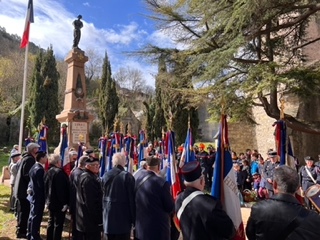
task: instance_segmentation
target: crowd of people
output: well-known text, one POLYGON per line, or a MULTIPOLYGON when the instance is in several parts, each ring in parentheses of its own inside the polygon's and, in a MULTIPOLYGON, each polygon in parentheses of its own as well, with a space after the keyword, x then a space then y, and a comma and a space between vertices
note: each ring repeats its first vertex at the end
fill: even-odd
MULTIPOLYGON (((29 143, 26 147, 26 152, 21 155, 17 150, 11 152, 10 164, 12 195, 10 199, 10 208, 15 212, 17 220, 16 238, 41 239, 40 228, 44 212, 48 210, 48 222, 46 239, 58 240, 62 238, 62 234, 65 223, 66 213, 71 215, 71 239, 82 240, 96 240, 100 239, 117 240, 128 240, 132 238, 139 240, 178 240, 181 233, 184 240, 213 239, 231 239, 236 231, 232 221, 223 209, 221 202, 207 193, 212 184, 216 152, 214 146, 208 145, 206 149, 205 144, 193 145, 196 160, 185 164, 182 145, 176 151, 177 166, 183 185, 183 191, 174 200, 170 186, 165 177, 167 165, 163 163, 157 148, 150 144, 147 149, 147 155, 134 173, 127 171, 127 159, 125 153, 117 152, 112 157, 112 169, 99 176, 100 162, 91 149, 86 150, 80 158, 72 148, 69 153, 72 170, 66 172, 61 166, 61 158, 59 154, 48 154, 39 150, 40 146, 36 143, 29 143), (45 163, 49 163, 48 169, 45 163)), ((258 151, 248 149, 245 153, 236 154, 232 152, 233 165, 239 192, 248 189, 256 191, 260 199, 267 199, 254 205, 248 223, 246 232, 249 239, 285 239, 284 236, 293 236, 303 233, 306 237, 298 239, 309 239, 320 231, 312 228, 314 223, 320 223, 320 216, 313 211, 314 207, 309 198, 305 196, 305 207, 293 196, 300 187, 303 193, 320 181, 320 166, 315 165, 312 157, 305 157, 306 165, 298 170, 280 165, 278 153, 270 149, 265 160, 258 151), (273 221, 275 212, 265 210, 281 208, 283 204, 287 209, 278 219, 291 225, 285 229, 273 221), (290 212, 290 216, 284 221, 286 211, 290 212)))

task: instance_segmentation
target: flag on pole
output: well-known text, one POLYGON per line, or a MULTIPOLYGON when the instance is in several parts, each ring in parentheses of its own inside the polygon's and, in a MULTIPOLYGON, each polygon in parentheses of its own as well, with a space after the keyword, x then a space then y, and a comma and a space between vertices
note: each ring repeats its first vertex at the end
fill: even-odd
MULTIPOLYGON (((187 162, 195 161, 196 160, 195 155, 193 148, 193 141, 191 128, 189 126, 187 133, 186 139, 184 144, 184 148, 182 153, 180 162, 184 162, 184 164, 189 163, 187 162)), ((181 164, 180 167, 182 167, 181 164)))
POLYGON ((140 163, 145 157, 145 144, 146 138, 145 140, 145 135, 144 131, 141 130, 139 136, 139 150, 138 165, 140 169, 140 163))
POLYGON ((275 122, 276 130, 275 128, 276 148, 277 152, 280 157, 280 165, 285 165, 286 163, 286 159, 287 147, 286 143, 287 137, 286 125, 284 121, 282 120, 278 120, 280 121, 275 122))
POLYGON ((61 132, 62 136, 61 146, 60 149, 61 165, 65 172, 68 174, 71 172, 71 167, 69 163, 70 163, 69 156, 68 145, 68 141, 67 128, 65 124, 63 124, 61 132))
POLYGON ((134 139, 132 137, 128 136, 129 137, 126 137, 124 141, 125 141, 125 152, 127 163, 127 172, 133 173, 133 160, 132 162, 133 154, 133 150, 134 139))
POLYGON ((238 195, 238 190, 235 177, 235 173, 233 169, 233 164, 229 147, 228 138, 228 131, 227 124, 226 115, 222 115, 221 120, 220 126, 218 143, 215 163, 213 184, 212 185, 211 195, 220 200, 227 214, 231 218, 236 229, 236 235, 233 240, 245 240, 244 228, 242 220, 240 205, 240 201, 238 195))
POLYGON ((101 150, 100 168, 100 177, 103 177, 104 174, 106 169, 106 154, 107 144, 108 138, 106 137, 101 137, 99 143, 99 147, 101 150))
POLYGON ((21 41, 20 48, 24 48, 28 45, 29 41, 30 25, 30 24, 34 22, 33 5, 33 0, 29 0, 28 4, 27 13, 26 17, 24 30, 21 41))
POLYGON ((172 131, 170 131, 167 133, 169 141, 168 142, 168 164, 169 166, 167 170, 167 180, 171 185, 172 195, 175 200, 177 196, 181 191, 181 188, 180 179, 178 175, 177 168, 176 160, 175 155, 175 139, 174 132, 172 131))

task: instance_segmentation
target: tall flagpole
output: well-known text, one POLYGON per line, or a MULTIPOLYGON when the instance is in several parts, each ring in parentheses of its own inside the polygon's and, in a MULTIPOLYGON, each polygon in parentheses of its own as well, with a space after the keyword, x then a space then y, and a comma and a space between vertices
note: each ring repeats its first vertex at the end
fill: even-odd
POLYGON ((24 127, 24 119, 25 101, 26 89, 27 75, 28 57, 28 50, 29 44, 27 44, 25 50, 25 58, 24 69, 23 86, 22 96, 21 111, 20 127, 19 140, 19 151, 21 154, 22 150, 22 146, 24 127))

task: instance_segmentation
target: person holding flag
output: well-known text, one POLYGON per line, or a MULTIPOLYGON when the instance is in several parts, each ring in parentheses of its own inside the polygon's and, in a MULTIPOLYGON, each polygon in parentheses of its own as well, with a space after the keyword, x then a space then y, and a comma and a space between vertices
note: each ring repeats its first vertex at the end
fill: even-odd
POLYGON ((223 208, 231 219, 236 230, 236 235, 232 238, 235 240, 245 240, 244 228, 242 220, 241 211, 240 206, 239 191, 237 187, 236 178, 233 168, 233 163, 229 144, 228 135, 227 116, 222 113, 221 119, 218 140, 213 180, 211 192, 212 196, 221 201, 223 208))
POLYGON ((223 209, 220 201, 207 194, 204 194, 205 182, 205 178, 203 174, 203 171, 198 161, 191 161, 183 166, 181 170, 186 188, 182 193, 178 195, 175 206, 175 211, 180 222, 180 226, 184 240, 196 240, 231 239, 235 234, 235 229, 232 221, 223 209))

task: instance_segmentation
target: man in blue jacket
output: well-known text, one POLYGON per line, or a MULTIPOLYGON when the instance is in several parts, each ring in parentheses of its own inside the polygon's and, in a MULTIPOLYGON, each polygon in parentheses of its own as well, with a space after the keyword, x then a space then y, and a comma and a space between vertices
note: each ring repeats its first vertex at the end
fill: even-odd
POLYGON ((47 156, 46 152, 38 151, 36 155, 36 163, 32 167, 29 172, 30 180, 27 191, 28 193, 27 199, 29 200, 31 207, 28 224, 28 239, 35 240, 40 240, 40 227, 43 215, 43 212, 45 204, 45 195, 44 176, 45 172, 43 167, 47 160, 47 156))
POLYGON ((146 157, 147 169, 145 170, 141 170, 134 176, 136 180, 135 185, 136 197, 135 195, 136 207, 136 239, 141 240, 166 240, 170 239, 170 216, 174 209, 174 202, 170 190, 170 186, 167 181, 158 175, 160 171, 160 159, 153 156, 146 157))

